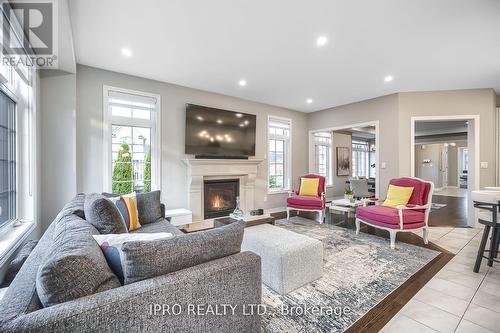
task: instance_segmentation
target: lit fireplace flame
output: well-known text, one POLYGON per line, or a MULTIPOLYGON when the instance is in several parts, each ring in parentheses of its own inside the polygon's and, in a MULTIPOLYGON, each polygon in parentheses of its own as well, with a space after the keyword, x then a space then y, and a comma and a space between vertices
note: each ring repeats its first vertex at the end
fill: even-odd
POLYGON ((215 195, 212 199, 212 206, 213 208, 218 209, 222 207, 222 199, 219 195, 215 195))

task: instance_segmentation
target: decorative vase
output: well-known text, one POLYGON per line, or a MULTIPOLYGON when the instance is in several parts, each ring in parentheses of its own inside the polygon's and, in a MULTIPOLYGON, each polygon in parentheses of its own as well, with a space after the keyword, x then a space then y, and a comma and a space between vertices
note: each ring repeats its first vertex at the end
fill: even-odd
POLYGON ((352 194, 345 194, 344 197, 346 200, 352 201, 354 197, 354 195, 352 194))
POLYGON ((236 206, 232 214, 230 214, 230 217, 236 219, 241 219, 244 217, 244 213, 240 208, 240 200, 239 196, 237 197, 236 198, 236 206))

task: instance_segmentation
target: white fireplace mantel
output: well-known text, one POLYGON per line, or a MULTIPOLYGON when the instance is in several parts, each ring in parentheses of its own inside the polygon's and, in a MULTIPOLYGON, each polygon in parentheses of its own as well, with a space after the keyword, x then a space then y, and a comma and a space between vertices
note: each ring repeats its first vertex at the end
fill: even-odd
POLYGON ((182 160, 187 166, 189 194, 188 201, 189 208, 193 214, 193 222, 201 222, 204 220, 203 211, 203 206, 204 202, 203 193, 204 180, 209 179, 218 179, 239 178, 240 182, 240 208, 246 211, 254 208, 255 200, 255 183, 259 166, 263 161, 263 159, 200 159, 190 158, 182 160))

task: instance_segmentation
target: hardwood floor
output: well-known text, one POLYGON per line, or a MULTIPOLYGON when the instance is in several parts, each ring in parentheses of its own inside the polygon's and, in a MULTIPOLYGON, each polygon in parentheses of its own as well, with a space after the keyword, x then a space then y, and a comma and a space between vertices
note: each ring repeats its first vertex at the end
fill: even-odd
MULTIPOLYGON (((441 252, 439 255, 394 291, 345 331, 347 333, 364 333, 379 332, 401 309, 422 287, 454 257, 454 254, 430 242, 426 246, 423 242, 422 238, 412 233, 397 233, 397 241, 431 249, 441 252)), ((465 198, 446 197, 442 197, 434 201, 448 205, 430 214, 439 226, 459 225, 456 223, 463 223, 466 214, 462 212, 455 212, 463 204, 458 200, 452 200, 465 198)), ((352 229, 354 226, 353 218, 345 221, 343 215, 327 214, 325 222, 331 224, 352 229)), ((362 226, 361 231, 382 237, 388 238, 388 232, 368 226, 362 226)), ((270 214, 277 219, 286 218, 286 212, 270 214)), ((309 218, 315 218, 311 213, 304 212, 299 215, 309 218)), ((295 212, 290 216, 296 216, 295 212)))
POLYGON ((446 206, 442 208, 435 210, 430 213, 429 226, 444 227, 444 226, 459 227, 467 227, 467 198, 463 197, 458 197, 435 195, 433 198, 433 203, 446 204, 446 206))

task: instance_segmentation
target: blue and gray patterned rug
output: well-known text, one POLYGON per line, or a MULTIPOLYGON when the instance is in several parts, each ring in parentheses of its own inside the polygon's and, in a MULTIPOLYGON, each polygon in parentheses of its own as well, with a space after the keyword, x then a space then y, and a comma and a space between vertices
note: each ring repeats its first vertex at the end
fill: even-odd
POLYGON ((354 323, 438 255, 438 252, 397 241, 395 250, 390 249, 388 240, 363 233, 356 235, 354 231, 325 224, 321 225, 314 221, 299 217, 293 217, 290 221, 280 220, 276 222, 277 226, 320 240, 324 243, 324 260, 323 277, 284 296, 279 295, 263 284, 263 302, 268 310, 263 317, 263 332, 343 332, 354 323))

